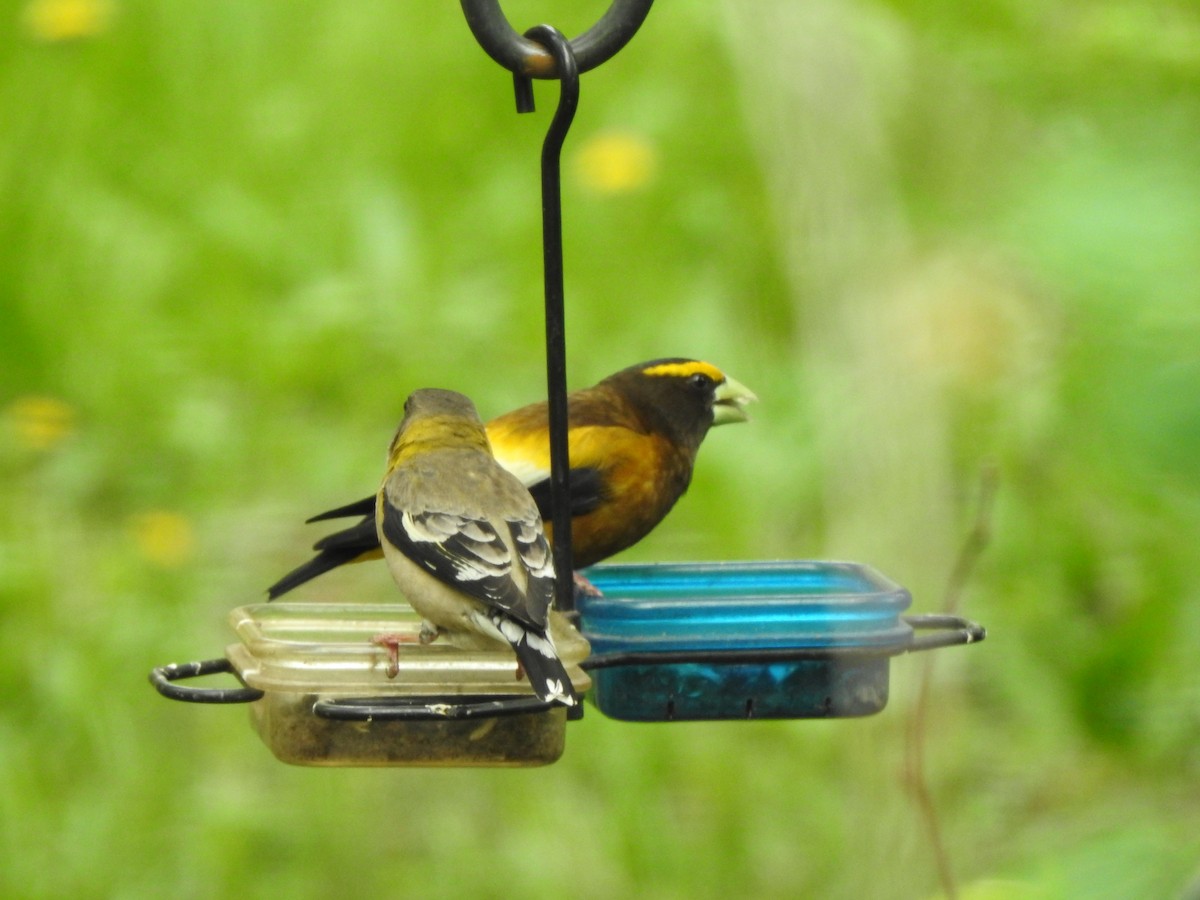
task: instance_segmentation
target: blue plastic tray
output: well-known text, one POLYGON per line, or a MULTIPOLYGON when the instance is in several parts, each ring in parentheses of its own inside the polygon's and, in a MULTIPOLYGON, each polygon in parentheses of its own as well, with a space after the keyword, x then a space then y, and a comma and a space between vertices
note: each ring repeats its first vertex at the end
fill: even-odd
POLYGON ((900 616, 912 602, 908 591, 866 566, 850 563, 813 561, 778 562, 698 563, 598 566, 585 573, 604 596, 579 598, 580 628, 592 645, 593 657, 585 663, 595 681, 590 696, 601 712, 614 718, 635 721, 838 717, 861 716, 878 712, 887 704, 889 657, 910 648, 914 631, 900 616))

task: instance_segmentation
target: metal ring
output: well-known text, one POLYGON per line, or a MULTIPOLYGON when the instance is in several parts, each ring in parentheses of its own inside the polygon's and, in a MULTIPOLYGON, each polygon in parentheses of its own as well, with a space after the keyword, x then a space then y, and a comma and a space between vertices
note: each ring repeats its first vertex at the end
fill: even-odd
MULTIPOLYGON (((479 43, 492 59, 513 73, 531 78, 554 79, 559 77, 554 59, 542 46, 522 36, 510 25, 497 0, 460 0, 469 27, 479 43)), ((649 13, 653 0, 613 0, 612 4, 598 22, 585 32, 570 41, 580 72, 587 71, 605 62, 625 46, 637 31, 649 13)))
POLYGON ((182 664, 171 664, 155 668, 150 674, 149 679, 158 692, 168 698, 185 702, 221 704, 253 702, 264 696, 263 691, 246 687, 221 689, 189 687, 171 683, 175 681, 212 674, 231 673, 240 680, 240 676, 226 657, 182 664))

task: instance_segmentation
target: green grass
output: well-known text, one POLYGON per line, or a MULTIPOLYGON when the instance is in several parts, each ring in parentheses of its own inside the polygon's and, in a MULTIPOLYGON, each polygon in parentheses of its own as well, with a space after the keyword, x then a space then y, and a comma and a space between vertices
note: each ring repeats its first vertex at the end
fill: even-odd
MULTIPOLYGON (((919 660, 894 661, 890 707, 862 721, 628 725, 591 712, 570 728, 563 761, 531 771, 303 770, 276 763, 237 710, 163 701, 144 680, 151 666, 222 654, 229 608, 253 601, 323 533, 303 518, 371 491, 406 393, 433 384, 467 391, 487 416, 536 398, 544 390, 537 155, 556 89, 539 83, 536 116, 513 113, 510 80, 474 43, 455 3, 113 2, 94 35, 42 41, 28 27, 25 2, 0 2, 0 684, 0 888, 5 896, 936 897, 933 855, 900 773, 919 660), (25 400, 51 397, 70 419, 40 445, 25 400)), ((991 543, 964 595, 965 612, 991 629, 985 645, 938 652, 929 735, 929 776, 958 885, 970 897, 1170 897, 1200 879, 1200 683, 1194 663, 1200 632, 1200 354, 1200 16, 1184 3, 657 4, 642 33, 615 60, 587 75, 564 161, 569 372, 574 386, 656 355, 709 358, 760 393, 753 423, 709 436, 689 495, 629 560, 825 557, 866 561, 912 589, 920 611, 936 609, 989 461, 1002 473, 991 543), (590 188, 582 149, 616 131, 653 150, 653 174, 636 190, 607 194, 590 188)), ((383 568, 364 566, 307 587, 306 598, 386 600, 394 590, 383 568)), ((607 6, 506 3, 522 28, 546 18, 577 34, 607 6)))

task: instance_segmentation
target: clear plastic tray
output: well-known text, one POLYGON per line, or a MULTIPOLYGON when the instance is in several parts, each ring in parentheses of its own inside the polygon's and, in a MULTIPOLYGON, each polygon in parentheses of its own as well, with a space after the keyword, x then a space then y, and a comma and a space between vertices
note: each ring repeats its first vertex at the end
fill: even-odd
MULTIPOLYGON (((284 762, 302 765, 530 766, 551 763, 563 754, 567 709, 558 705, 541 708, 527 681, 518 679, 515 657, 509 650, 463 651, 441 640, 424 646, 417 641, 421 620, 407 605, 274 603, 241 607, 231 611, 230 622, 241 641, 229 646, 225 654, 246 686, 265 693, 250 705, 252 723, 272 752, 284 762), (400 636, 393 677, 388 677, 389 653, 372 639, 381 632, 400 636)), ((588 645, 568 623, 556 616, 554 636, 577 693, 582 695, 591 682, 577 664, 588 654, 588 645)))

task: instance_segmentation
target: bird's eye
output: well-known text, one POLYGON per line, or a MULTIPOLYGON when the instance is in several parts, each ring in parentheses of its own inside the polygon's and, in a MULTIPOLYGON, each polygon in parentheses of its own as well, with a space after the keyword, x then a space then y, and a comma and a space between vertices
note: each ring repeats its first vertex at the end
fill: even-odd
POLYGON ((697 389, 706 390, 711 387, 714 383, 713 379, 709 376, 703 373, 697 373, 692 375, 688 379, 688 384, 692 387, 697 389))

